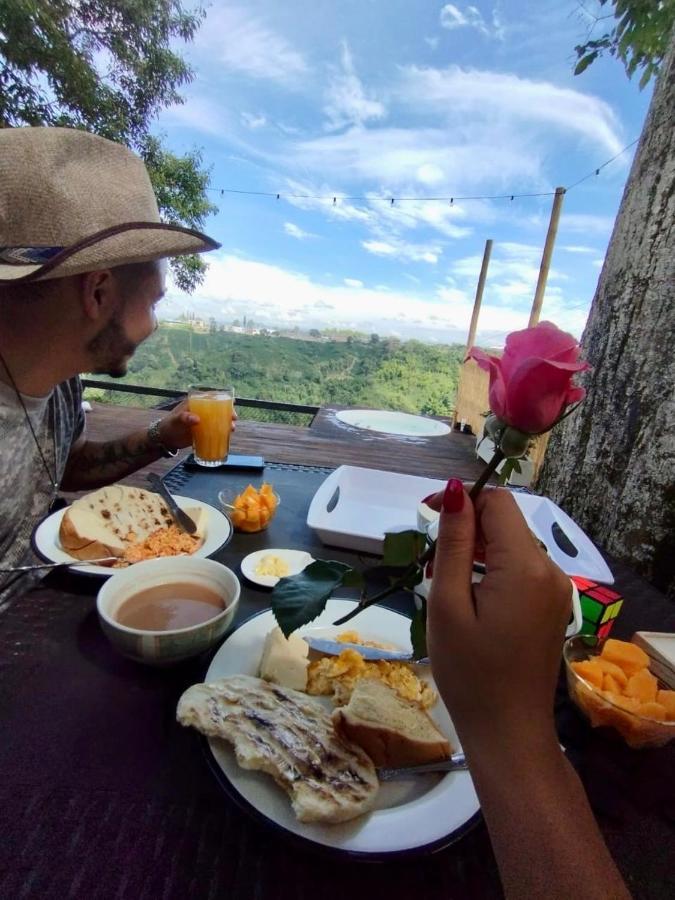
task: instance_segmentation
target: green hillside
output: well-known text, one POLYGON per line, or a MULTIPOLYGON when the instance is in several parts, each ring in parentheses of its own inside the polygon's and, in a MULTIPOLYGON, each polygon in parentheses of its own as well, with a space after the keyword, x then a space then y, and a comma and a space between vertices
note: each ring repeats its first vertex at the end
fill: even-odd
MULTIPOLYGON (((448 415, 453 411, 459 370, 464 351, 464 346, 431 346, 415 341, 402 342, 365 337, 338 341, 305 340, 276 336, 237 334, 226 332, 207 333, 192 331, 189 327, 162 325, 150 339, 140 346, 131 362, 128 375, 122 381, 156 387, 187 388, 190 384, 233 385, 238 396, 243 397, 323 405, 360 405, 438 415, 448 415)), ((88 395, 114 402, 139 404, 139 397, 106 392, 105 397, 97 391, 88 395)))

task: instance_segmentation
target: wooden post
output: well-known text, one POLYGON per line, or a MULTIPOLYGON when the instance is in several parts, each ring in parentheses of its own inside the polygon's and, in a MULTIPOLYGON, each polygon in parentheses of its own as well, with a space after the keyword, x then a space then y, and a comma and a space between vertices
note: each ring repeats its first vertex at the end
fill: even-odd
POLYGON ((466 350, 469 351, 474 344, 481 304, 493 243, 491 238, 486 241, 480 274, 477 287, 472 315, 467 342, 466 350))
POLYGON ((555 191, 550 220, 540 266, 539 274, 529 320, 528 327, 534 327, 538 322, 540 317, 553 249, 555 243, 563 198, 566 191, 564 187, 557 187, 555 191))

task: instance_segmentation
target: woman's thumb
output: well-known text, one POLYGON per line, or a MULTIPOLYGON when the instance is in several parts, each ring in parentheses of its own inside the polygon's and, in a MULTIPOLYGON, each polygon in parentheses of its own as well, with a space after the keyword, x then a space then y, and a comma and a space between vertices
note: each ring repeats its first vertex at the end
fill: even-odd
POLYGON ((433 578, 430 604, 442 604, 448 612, 450 607, 458 610, 471 607, 471 580, 475 541, 475 518, 473 505, 460 480, 453 478, 448 481, 440 505, 439 529, 433 566, 433 578))

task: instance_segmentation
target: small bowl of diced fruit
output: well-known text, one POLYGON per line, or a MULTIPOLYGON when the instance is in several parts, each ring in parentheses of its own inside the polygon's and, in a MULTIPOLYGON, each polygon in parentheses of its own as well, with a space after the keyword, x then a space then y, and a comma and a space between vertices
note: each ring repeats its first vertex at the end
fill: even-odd
POLYGON ((617 731, 630 747, 637 748, 664 746, 675 736, 675 691, 650 671, 650 657, 635 643, 584 635, 576 635, 566 641, 563 651, 570 697, 594 727, 607 726, 617 731))
POLYGON ((250 533, 259 532, 267 528, 275 514, 280 502, 280 498, 270 483, 263 483, 258 489, 250 484, 239 493, 224 491, 219 492, 218 499, 221 508, 231 521, 235 531, 250 533))

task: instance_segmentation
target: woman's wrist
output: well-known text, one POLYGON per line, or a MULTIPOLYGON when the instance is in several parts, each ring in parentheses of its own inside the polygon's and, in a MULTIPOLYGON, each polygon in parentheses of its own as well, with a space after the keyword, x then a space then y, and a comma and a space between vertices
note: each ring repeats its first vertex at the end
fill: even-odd
POLYGON ((518 777, 531 777, 543 769, 550 770, 552 764, 560 763, 562 755, 552 716, 535 722, 527 719, 510 719, 506 722, 482 722, 480 728, 458 728, 458 733, 472 773, 477 774, 495 770, 501 773, 509 772, 518 777))

